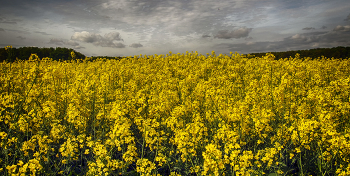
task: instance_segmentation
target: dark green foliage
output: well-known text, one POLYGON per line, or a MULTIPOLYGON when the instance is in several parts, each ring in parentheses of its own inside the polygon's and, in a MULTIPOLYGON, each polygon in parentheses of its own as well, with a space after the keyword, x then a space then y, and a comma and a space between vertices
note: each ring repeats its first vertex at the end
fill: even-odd
MULTIPOLYGON (((323 56, 327 58, 331 58, 333 57, 337 59, 345 59, 350 58, 350 47, 345 47, 337 46, 339 47, 327 48, 319 48, 307 50, 286 51, 284 52, 271 52, 271 54, 272 54, 276 57, 275 60, 293 57, 298 53, 300 54, 300 58, 309 57, 313 59, 315 59, 323 56)), ((256 57, 261 57, 266 55, 266 53, 250 53, 250 55, 254 55, 256 57)))
POLYGON ((37 54, 38 58, 43 58, 48 57, 53 59, 54 60, 71 60, 71 53, 73 50, 76 56, 75 60, 76 59, 84 59, 85 57, 86 56, 72 49, 64 48, 56 47, 58 48, 48 48, 28 47, 22 47, 18 48, 12 48, 11 51, 11 55, 8 54, 10 53, 6 51, 5 48, 0 48, 0 62, 5 61, 5 60, 11 62, 15 61, 17 57, 20 60, 28 60, 31 54, 37 54))
POLYGON ((90 58, 90 61, 93 61, 98 59, 101 58, 109 60, 113 59, 120 60, 124 57, 118 57, 104 56, 93 56, 88 58, 90 58))
MULTIPOLYGON (((27 60, 31 54, 37 54, 41 58, 48 57, 54 60, 71 60, 71 50, 76 54, 76 59, 84 59, 86 56, 79 52, 72 50, 74 49, 62 48, 59 47, 55 48, 49 48, 27 47, 21 47, 19 48, 12 48, 10 57, 8 52, 4 48, 0 48, 0 62, 4 61, 8 61, 12 62, 16 60, 17 57, 20 60, 27 60)), ((270 52, 275 56, 275 60, 293 57, 298 53, 300 54, 300 58, 309 57, 313 59, 324 56, 324 57, 329 58, 345 59, 350 58, 350 47, 345 47, 337 46, 339 47, 327 48, 319 48, 307 50, 286 51, 282 52, 270 52)), ((89 58, 91 61, 95 60, 99 58, 111 59, 115 59, 119 60, 123 58, 123 57, 98 56, 94 56, 89 58)), ((265 53, 251 53, 246 57, 261 57, 266 55, 266 51, 265 53)))

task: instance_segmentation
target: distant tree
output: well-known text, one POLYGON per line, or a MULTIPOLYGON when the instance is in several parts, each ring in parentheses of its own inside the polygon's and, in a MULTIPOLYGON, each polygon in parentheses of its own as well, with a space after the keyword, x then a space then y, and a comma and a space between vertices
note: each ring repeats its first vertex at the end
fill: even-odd
POLYGON ((6 60, 7 58, 7 50, 6 52, 5 48, 0 48, 0 62, 2 62, 6 60))
MULTIPOLYGON (((324 56, 325 57, 330 58, 335 57, 333 58, 343 59, 350 58, 350 47, 346 47, 338 46, 340 47, 328 48, 318 48, 307 50, 288 51, 280 52, 272 52, 272 54, 274 54, 276 58, 275 57, 276 60, 281 59, 292 57, 294 57, 296 53, 299 53, 300 54, 300 58, 309 57, 313 59, 324 56)), ((257 57, 261 57, 266 55, 266 53, 251 53, 249 54, 254 55, 257 57)))
POLYGON ((0 60, 1 62, 7 60, 5 61, 13 62, 17 58, 21 60, 28 60, 31 55, 31 54, 35 54, 40 58, 49 57, 53 59, 54 60, 69 60, 73 59, 71 55, 72 50, 76 55, 75 59, 84 59, 86 55, 84 55, 79 52, 74 51, 73 49, 63 48, 57 47, 59 48, 47 48, 29 47, 25 47, 17 48, 19 49, 8 47, 4 47, 6 48, 0 48, 0 60))
POLYGON ((13 62, 15 60, 16 54, 16 49, 14 48, 11 47, 13 46, 9 46, 5 47, 5 49, 7 53, 7 57, 6 61, 9 62, 13 62))

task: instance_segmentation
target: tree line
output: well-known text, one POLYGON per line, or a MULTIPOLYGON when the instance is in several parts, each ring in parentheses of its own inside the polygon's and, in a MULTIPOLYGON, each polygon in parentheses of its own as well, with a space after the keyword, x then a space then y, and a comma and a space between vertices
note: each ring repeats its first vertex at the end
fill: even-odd
POLYGON ((87 56, 83 54, 72 49, 58 47, 54 48, 48 48, 28 47, 13 48, 11 47, 4 48, 0 48, 0 62, 6 61, 8 62, 12 62, 16 60, 16 59, 23 60, 28 60, 31 55, 32 54, 36 54, 39 58, 43 58, 48 57, 58 61, 59 60, 64 61, 62 60, 83 59, 87 56), (71 52, 73 51, 75 54, 75 58, 72 58, 71 52))
MULTIPOLYGON (((28 60, 31 54, 36 54, 40 58, 48 57, 58 61, 77 59, 85 59, 86 57, 85 55, 72 49, 58 47, 54 48, 23 47, 17 48, 8 48, 0 48, 0 62, 6 61, 11 62, 15 61, 16 59, 23 60, 28 60), (75 54, 75 58, 72 58, 71 52, 73 51, 75 54)), ((350 47, 346 47, 338 46, 339 47, 327 48, 320 48, 305 50, 300 50, 277 52, 268 52, 274 55, 276 60, 286 58, 295 57, 296 53, 300 54, 300 58, 309 57, 315 59, 323 56, 327 58, 331 58, 346 59, 350 58, 350 47)), ((111 59, 115 59, 119 60, 123 58, 123 57, 98 56, 97 56, 88 58, 92 61, 100 58, 111 59)), ((262 53, 251 53, 246 56, 250 58, 256 57, 260 57, 265 56, 267 52, 262 53)))
MULTIPOLYGON (((300 58, 309 57, 313 59, 317 59, 319 56, 320 58, 323 56, 327 58, 329 58, 346 59, 350 58, 350 47, 346 47, 338 46, 339 47, 327 48, 320 48, 305 50, 286 51, 280 52, 268 52, 275 56, 275 60, 287 58, 291 57, 295 58, 294 57, 297 53, 300 54, 300 58)), ((250 57, 261 57, 266 55, 266 53, 250 53, 250 57)))
MULTIPOLYGON (((339 47, 327 48, 318 48, 306 50, 295 50, 291 51, 273 52, 268 52, 256 53, 244 54, 249 58, 250 58, 266 56, 267 53, 270 53, 274 55, 276 60, 287 58, 291 58, 290 57, 294 58, 297 53, 299 54, 301 59, 306 58, 304 57, 309 57, 312 59, 322 58, 322 56, 327 58, 346 59, 350 58, 350 47, 346 47, 338 46, 339 47)), ((94 56, 89 58, 91 59, 89 60, 95 60, 99 58, 110 59, 115 59, 119 60, 123 58, 124 57, 120 57, 100 56, 94 56)))

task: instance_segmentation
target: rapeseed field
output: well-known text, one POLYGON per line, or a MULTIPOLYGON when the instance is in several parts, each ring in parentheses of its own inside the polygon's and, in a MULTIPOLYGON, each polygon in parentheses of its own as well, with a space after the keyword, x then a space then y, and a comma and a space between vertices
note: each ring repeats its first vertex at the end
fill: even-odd
POLYGON ((107 60, 102 58, 95 60, 54 61, 49 58, 38 58, 34 53, 27 61, 5 62, 0 63, 0 175, 270 175, 350 175, 350 60, 319 58, 301 58, 297 56, 276 61, 271 53, 261 58, 251 58, 235 53, 228 55, 209 53, 203 55, 196 52, 174 53, 165 55, 158 55, 126 57, 120 60, 107 60))

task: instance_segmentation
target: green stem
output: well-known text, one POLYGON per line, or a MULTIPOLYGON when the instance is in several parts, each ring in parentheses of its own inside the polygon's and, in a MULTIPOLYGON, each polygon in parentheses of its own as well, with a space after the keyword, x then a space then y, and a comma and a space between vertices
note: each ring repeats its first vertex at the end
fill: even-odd
POLYGON ((301 174, 299 175, 303 176, 304 175, 303 172, 302 162, 301 158, 302 156, 301 155, 301 151, 299 154, 299 165, 301 174))
POLYGON ((144 150, 145 146, 144 148, 145 144, 146 132, 146 126, 144 123, 144 136, 143 141, 142 148, 141 161, 143 158, 144 154, 144 150))

